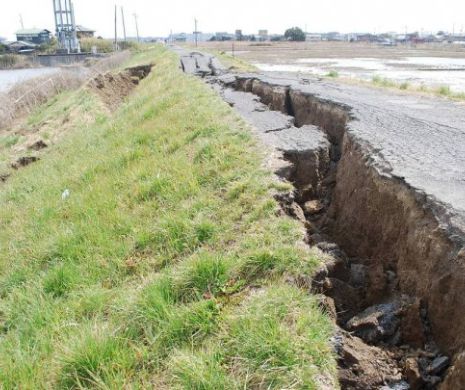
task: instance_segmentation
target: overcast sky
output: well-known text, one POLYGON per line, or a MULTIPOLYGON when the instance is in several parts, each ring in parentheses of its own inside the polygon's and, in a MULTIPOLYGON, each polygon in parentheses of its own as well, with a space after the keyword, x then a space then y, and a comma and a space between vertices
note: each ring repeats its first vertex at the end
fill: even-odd
MULTIPOLYGON (((200 0, 117 0, 117 4, 125 9, 128 35, 135 36, 135 31, 133 13, 138 12, 140 32, 142 36, 166 36, 171 32, 193 32, 193 18, 198 17, 200 32, 232 31, 242 29, 244 33, 256 33, 258 29, 267 29, 272 33, 282 33, 286 28, 296 25, 313 32, 333 31, 354 32, 418 31, 431 31, 446 30, 459 32, 465 28, 465 0, 392 0, 388 1, 366 0, 220 0, 213 1, 200 0)), ((22 14, 25 28, 40 27, 54 31, 53 8, 53 0, 0 0, 0 35, 13 40, 15 31, 20 28, 19 15, 22 14)), ((74 0, 76 16, 76 23, 95 29, 98 35, 109 37, 113 36, 114 0, 74 0)))

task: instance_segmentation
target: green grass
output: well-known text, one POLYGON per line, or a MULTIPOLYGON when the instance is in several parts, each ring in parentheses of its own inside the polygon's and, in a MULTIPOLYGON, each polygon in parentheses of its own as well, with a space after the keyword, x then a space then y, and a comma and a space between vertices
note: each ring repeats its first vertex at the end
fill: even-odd
POLYGON ((85 89, 69 92, 40 108, 29 119, 30 126, 61 124, 73 106, 79 111, 67 119, 73 124, 61 141, 44 153, 40 161, 17 172, 0 189, 0 382, 5 389, 94 388, 106 389, 139 388, 232 389, 255 388, 316 388, 320 377, 334 378, 335 364, 328 341, 332 326, 307 293, 283 282, 293 275, 312 274, 320 261, 299 244, 303 236, 297 222, 279 215, 272 193, 289 187, 276 183, 262 165, 262 157, 247 128, 225 103, 199 80, 181 73, 175 56, 161 48, 139 52, 129 64, 155 62, 153 72, 122 105, 108 114, 92 93, 85 89), (70 197, 62 201, 63 190, 70 190, 70 197))
POLYGON ((257 72, 257 68, 253 65, 248 62, 230 54, 220 51, 214 51, 213 54, 218 57, 219 60, 227 67, 235 71, 240 72, 252 73, 257 72))
POLYGON ((446 96, 451 96, 452 94, 452 92, 449 86, 444 85, 437 88, 437 92, 439 95, 446 96))
POLYGON ((427 87, 426 85, 422 84, 418 86, 412 86, 410 83, 406 82, 399 83, 393 80, 379 76, 380 75, 374 75, 370 83, 378 87, 396 89, 404 90, 404 91, 408 90, 415 93, 416 92, 424 93, 461 101, 465 100, 465 93, 460 93, 452 91, 450 87, 446 85, 443 85, 436 88, 427 87))
POLYGON ((397 87, 397 84, 393 81, 387 78, 384 78, 377 75, 374 75, 372 79, 372 83, 377 86, 385 87, 390 88, 397 87))
POLYGON ((0 137, 0 147, 6 148, 10 148, 15 145, 17 144, 20 139, 20 136, 18 135, 5 135, 0 137))
POLYGON ((333 70, 329 71, 326 75, 326 77, 334 78, 338 78, 339 77, 339 73, 337 71, 333 70))

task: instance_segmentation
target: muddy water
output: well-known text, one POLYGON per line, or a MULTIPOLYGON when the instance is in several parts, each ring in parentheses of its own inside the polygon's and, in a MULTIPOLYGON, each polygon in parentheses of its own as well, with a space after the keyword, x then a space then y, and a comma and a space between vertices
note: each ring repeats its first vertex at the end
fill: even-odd
POLYGON ((459 58, 429 57, 407 57, 400 59, 356 58, 302 58, 277 64, 258 63, 254 64, 261 70, 271 72, 283 72, 304 73, 318 75, 324 75, 331 71, 337 71, 341 76, 366 80, 370 80, 375 76, 386 78, 399 82, 408 82, 415 85, 424 85, 430 87, 448 86, 455 92, 465 92, 465 59, 459 58))
POLYGON ((1 70, 0 71, 0 92, 5 92, 17 83, 28 80, 34 78, 53 74, 59 71, 59 68, 32 68, 30 69, 1 70))

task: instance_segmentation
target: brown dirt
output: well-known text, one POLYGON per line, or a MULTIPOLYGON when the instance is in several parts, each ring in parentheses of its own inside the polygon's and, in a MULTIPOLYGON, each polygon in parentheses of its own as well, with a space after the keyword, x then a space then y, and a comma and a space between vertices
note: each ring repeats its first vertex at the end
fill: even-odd
POLYGON ((139 83, 143 79, 151 72, 152 65, 129 68, 116 74, 111 72, 98 75, 88 82, 88 88, 97 94, 107 106, 113 108, 120 105, 130 93, 139 83))

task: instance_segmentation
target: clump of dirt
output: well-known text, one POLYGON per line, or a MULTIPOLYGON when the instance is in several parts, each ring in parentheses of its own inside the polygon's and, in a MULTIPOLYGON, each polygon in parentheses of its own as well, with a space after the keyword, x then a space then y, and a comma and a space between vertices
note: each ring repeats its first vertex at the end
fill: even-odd
POLYGON ((150 74, 153 65, 143 65, 140 66, 128 68, 116 74, 111 72, 100 74, 92 79, 88 83, 88 87, 98 95, 107 106, 113 108, 121 104, 124 100, 139 83, 142 80, 150 74))
POLYGON ((48 147, 47 143, 41 139, 38 140, 32 143, 28 146, 28 149, 36 151, 38 151, 48 147))
POLYGON ((27 166, 39 160, 39 157, 35 156, 25 156, 17 159, 16 162, 15 162, 11 164, 12 168, 17 169, 27 166))

